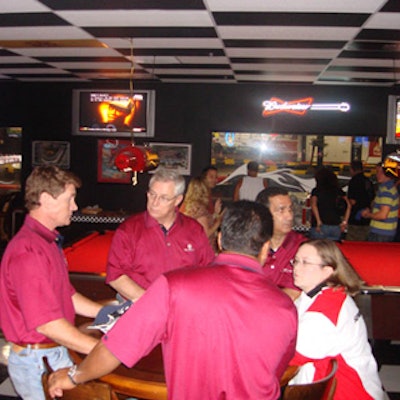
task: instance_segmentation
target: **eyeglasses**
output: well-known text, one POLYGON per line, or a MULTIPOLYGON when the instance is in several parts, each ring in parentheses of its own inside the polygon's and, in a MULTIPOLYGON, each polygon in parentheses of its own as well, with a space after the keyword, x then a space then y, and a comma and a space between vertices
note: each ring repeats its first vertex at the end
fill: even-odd
POLYGON ((163 195, 158 195, 158 194, 154 192, 149 190, 148 192, 147 190, 147 194, 150 200, 155 201, 158 199, 159 199, 160 203, 163 204, 167 204, 176 199, 179 196, 170 197, 163 195))
POLYGON ((322 267, 326 264, 316 263, 315 263, 303 260, 299 260, 295 258, 291 260, 290 259, 290 264, 294 267, 296 267, 298 265, 306 266, 309 265, 313 265, 322 267))

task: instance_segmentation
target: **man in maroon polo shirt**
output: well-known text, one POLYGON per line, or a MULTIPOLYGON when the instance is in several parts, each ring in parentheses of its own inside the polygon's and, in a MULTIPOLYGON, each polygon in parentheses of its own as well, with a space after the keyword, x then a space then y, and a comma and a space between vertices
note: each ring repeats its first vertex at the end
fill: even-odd
POLYGON ((75 313, 94 318, 101 307, 74 290, 69 281, 67 265, 61 247, 60 236, 55 228, 70 224, 72 213, 78 208, 75 202, 76 188, 80 187, 80 179, 71 173, 52 166, 44 166, 35 168, 26 181, 25 202, 29 212, 21 228, 8 245, 2 259, 0 271, 0 325, 7 341, 11 342, 11 350, 8 362, 9 375, 18 394, 24 399, 45 400, 40 377, 44 370, 42 357, 46 356, 52 369, 73 365, 67 351, 67 347, 82 353, 88 353, 96 344, 97 340, 80 332, 74 325, 75 313))
POLYGON ((164 273, 177 268, 207 265, 214 259, 214 253, 202 226, 195 220, 179 212, 178 207, 182 200, 186 182, 182 176, 171 170, 159 168, 150 179, 147 195, 147 210, 131 217, 122 223, 116 231, 113 237, 108 257, 106 282, 110 285, 126 299, 135 301, 141 296, 154 280, 164 273))
POLYGON ((264 272, 268 278, 286 293, 294 300, 300 295, 301 291, 294 285, 293 278, 293 269, 291 262, 295 255, 300 244, 307 239, 305 236, 292 230, 293 226, 294 217, 292 201, 287 190, 281 187, 272 187, 263 190, 258 195, 256 201, 261 203, 269 209, 273 217, 274 224, 273 235, 271 239, 269 253, 263 268, 264 272))
POLYGON ((163 357, 169 399, 224 399, 228 400, 253 399, 276 400, 280 394, 280 379, 294 353, 297 328, 297 313, 292 300, 268 280, 262 271, 272 231, 272 216, 265 206, 254 202, 240 201, 229 206, 224 214, 218 240, 221 252, 210 266, 172 271, 160 276, 145 293, 120 319, 84 361, 76 368, 59 370, 50 376, 50 395, 61 396, 63 389, 72 389, 77 384, 99 377, 110 372, 122 362, 128 366, 133 365, 159 343, 163 345, 163 357))

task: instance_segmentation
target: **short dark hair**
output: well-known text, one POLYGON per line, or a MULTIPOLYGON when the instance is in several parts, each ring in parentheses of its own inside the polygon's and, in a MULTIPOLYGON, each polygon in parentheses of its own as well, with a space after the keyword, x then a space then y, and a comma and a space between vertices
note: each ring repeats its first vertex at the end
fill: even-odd
POLYGON ((270 207, 270 198, 280 195, 284 196, 288 196, 289 194, 288 190, 281 186, 273 186, 264 189, 258 194, 255 201, 262 204, 268 208, 270 207))
POLYGON ((250 161, 247 165, 247 170, 250 171, 258 171, 259 169, 259 163, 255 161, 250 161))
POLYGON ((78 188, 81 186, 81 180, 76 175, 69 171, 63 170, 56 166, 47 165, 45 166, 39 166, 35 168, 26 180, 25 191, 25 203, 26 207, 29 211, 40 206, 39 198, 41 194, 45 192, 56 198, 65 191, 65 187, 67 184, 71 184, 78 188))
POLYGON ((200 178, 205 178, 205 177, 207 174, 209 170, 213 170, 217 172, 218 171, 216 167, 212 165, 209 165, 204 168, 203 169, 200 176, 202 177, 200 178))
POLYGON ((259 203, 245 200, 235 202, 228 206, 224 214, 221 225, 221 246, 223 251, 232 251, 243 254, 254 256, 258 256, 264 244, 271 239, 273 230, 273 222, 271 213, 266 207, 259 203))
POLYGON ((353 160, 350 165, 351 168, 355 171, 363 171, 363 163, 359 160, 353 160))

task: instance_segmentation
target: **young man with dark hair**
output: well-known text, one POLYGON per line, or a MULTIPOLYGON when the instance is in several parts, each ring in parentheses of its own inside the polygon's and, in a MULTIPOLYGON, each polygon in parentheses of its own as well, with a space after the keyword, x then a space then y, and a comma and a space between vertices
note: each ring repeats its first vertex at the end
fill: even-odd
MULTIPOLYGON (((89 356, 75 369, 69 371, 69 375, 77 384, 99 377, 112 371, 122 362, 130 367, 160 342, 163 347, 163 355, 169 399, 278 399, 280 392, 280 379, 294 353, 296 339, 297 315, 293 302, 265 277, 262 270, 272 232, 272 216, 264 206, 255 202, 241 201, 229 206, 224 215, 219 236, 220 252, 212 266, 171 271, 159 277, 140 299, 120 319, 89 356)), ((50 375, 50 395, 61 396, 62 390, 74 388, 74 384, 68 376, 68 368, 50 375)))
POLYGON ((242 200, 246 200, 255 201, 258 193, 268 186, 267 179, 258 177, 259 163, 255 161, 250 161, 247 165, 247 175, 239 179, 235 187, 234 191, 233 200, 235 201, 242 200))
POLYGON ((293 269, 291 262, 295 255, 300 244, 307 238, 299 233, 293 231, 293 225, 294 217, 292 201, 287 190, 282 187, 271 187, 261 191, 257 197, 256 201, 266 206, 270 211, 273 217, 274 225, 273 234, 270 243, 269 253, 263 268, 264 272, 270 280, 274 283, 293 299, 297 298, 301 291, 294 285, 293 278, 293 269))

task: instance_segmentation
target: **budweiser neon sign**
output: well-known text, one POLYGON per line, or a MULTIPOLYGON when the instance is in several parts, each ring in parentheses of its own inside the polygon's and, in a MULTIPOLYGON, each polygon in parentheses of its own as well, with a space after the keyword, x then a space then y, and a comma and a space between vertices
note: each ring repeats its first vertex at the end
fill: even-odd
POLYGON ((285 101, 275 97, 272 98, 263 102, 262 104, 264 108, 262 114, 263 117, 267 117, 276 114, 285 112, 291 114, 303 116, 310 110, 317 111, 334 111, 347 112, 350 110, 350 106, 347 102, 335 103, 314 103, 314 99, 311 97, 304 98, 291 101, 285 101))

